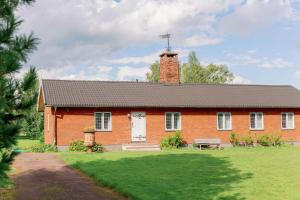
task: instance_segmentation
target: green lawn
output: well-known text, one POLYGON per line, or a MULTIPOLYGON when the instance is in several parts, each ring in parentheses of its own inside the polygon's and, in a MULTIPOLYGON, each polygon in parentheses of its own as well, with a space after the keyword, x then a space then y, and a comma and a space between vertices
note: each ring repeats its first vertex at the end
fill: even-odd
POLYGON ((185 199, 203 199, 208 200, 213 199, 244 200, 242 199, 276 200, 285 200, 300 199, 300 148, 292 147, 284 147, 280 148, 255 148, 251 149, 233 148, 220 151, 214 150, 201 151, 193 150, 164 151, 160 152, 112 152, 100 154, 72 153, 62 153, 60 157, 67 162, 91 176, 98 182, 114 189, 134 199, 152 200, 185 199))
POLYGON ((40 141, 38 140, 22 138, 23 139, 18 139, 17 142, 17 149, 26 150, 31 149, 29 148, 36 144, 40 143, 40 141))

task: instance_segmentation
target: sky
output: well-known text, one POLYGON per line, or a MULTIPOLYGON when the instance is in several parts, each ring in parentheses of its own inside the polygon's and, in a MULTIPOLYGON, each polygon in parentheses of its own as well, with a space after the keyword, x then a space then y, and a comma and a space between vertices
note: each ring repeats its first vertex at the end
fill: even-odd
POLYGON ((201 63, 205 65, 210 63, 221 64, 226 64, 235 77, 232 83, 241 84, 274 84, 293 85, 300 90, 300 0, 38 0, 31 6, 21 7, 16 14, 25 21, 18 32, 23 33, 33 32, 41 40, 38 49, 30 57, 29 61, 20 72, 20 76, 31 66, 37 66, 40 78, 55 79, 113 80, 123 81, 130 80, 145 80, 145 75, 149 70, 149 65, 159 59, 159 54, 165 50, 166 40, 159 38, 160 34, 171 33, 171 50, 179 53, 180 64, 186 62, 189 52, 195 51, 201 63))

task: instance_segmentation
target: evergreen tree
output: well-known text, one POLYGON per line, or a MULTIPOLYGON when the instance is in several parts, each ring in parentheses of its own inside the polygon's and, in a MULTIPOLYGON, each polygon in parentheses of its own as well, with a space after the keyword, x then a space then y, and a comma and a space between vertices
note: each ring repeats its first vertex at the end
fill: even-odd
POLYGON ((25 5, 31 5, 34 0, 0 0, 0 152, 3 148, 7 148, 16 143, 16 137, 21 127, 20 124, 21 120, 24 116, 24 113, 35 104, 36 97, 29 94, 37 77, 30 75, 24 77, 22 81, 17 80, 14 75, 26 62, 30 53, 36 49, 37 41, 33 34, 25 35, 17 35, 16 33, 22 22, 22 21, 15 17, 15 12, 18 7, 25 5))
MULTIPOLYGON (((38 112, 37 109, 37 105, 36 103, 28 109, 24 111, 24 119, 22 123, 22 131, 24 134, 32 139, 42 139, 43 127, 43 114, 38 112)), ((30 80, 30 86, 28 90, 23 94, 23 99, 31 99, 35 102, 37 102, 38 94, 39 91, 38 76, 35 68, 30 68, 30 69, 25 75, 23 79, 22 83, 29 82, 28 80, 30 80)))

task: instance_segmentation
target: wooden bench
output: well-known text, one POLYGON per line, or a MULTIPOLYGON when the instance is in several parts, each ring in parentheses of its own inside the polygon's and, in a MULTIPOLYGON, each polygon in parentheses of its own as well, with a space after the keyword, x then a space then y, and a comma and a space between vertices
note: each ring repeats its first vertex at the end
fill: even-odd
POLYGON ((204 139, 195 139, 195 144, 198 144, 201 151, 202 147, 202 145, 206 145, 208 146, 212 145, 216 145, 219 150, 220 150, 220 148, 221 140, 217 138, 208 138, 204 139))

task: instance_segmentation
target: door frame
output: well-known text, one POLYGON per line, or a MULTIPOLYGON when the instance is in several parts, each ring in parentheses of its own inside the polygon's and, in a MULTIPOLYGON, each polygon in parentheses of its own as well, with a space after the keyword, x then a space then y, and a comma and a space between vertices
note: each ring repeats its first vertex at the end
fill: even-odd
POLYGON ((132 111, 131 114, 130 127, 131 125, 131 142, 146 142, 147 129, 146 124, 147 126, 146 119, 146 112, 144 111, 132 111), (132 119, 133 117, 133 113, 143 113, 145 114, 144 121, 145 132, 144 136, 144 140, 134 140, 133 137, 133 129, 132 125, 133 123, 132 119))

